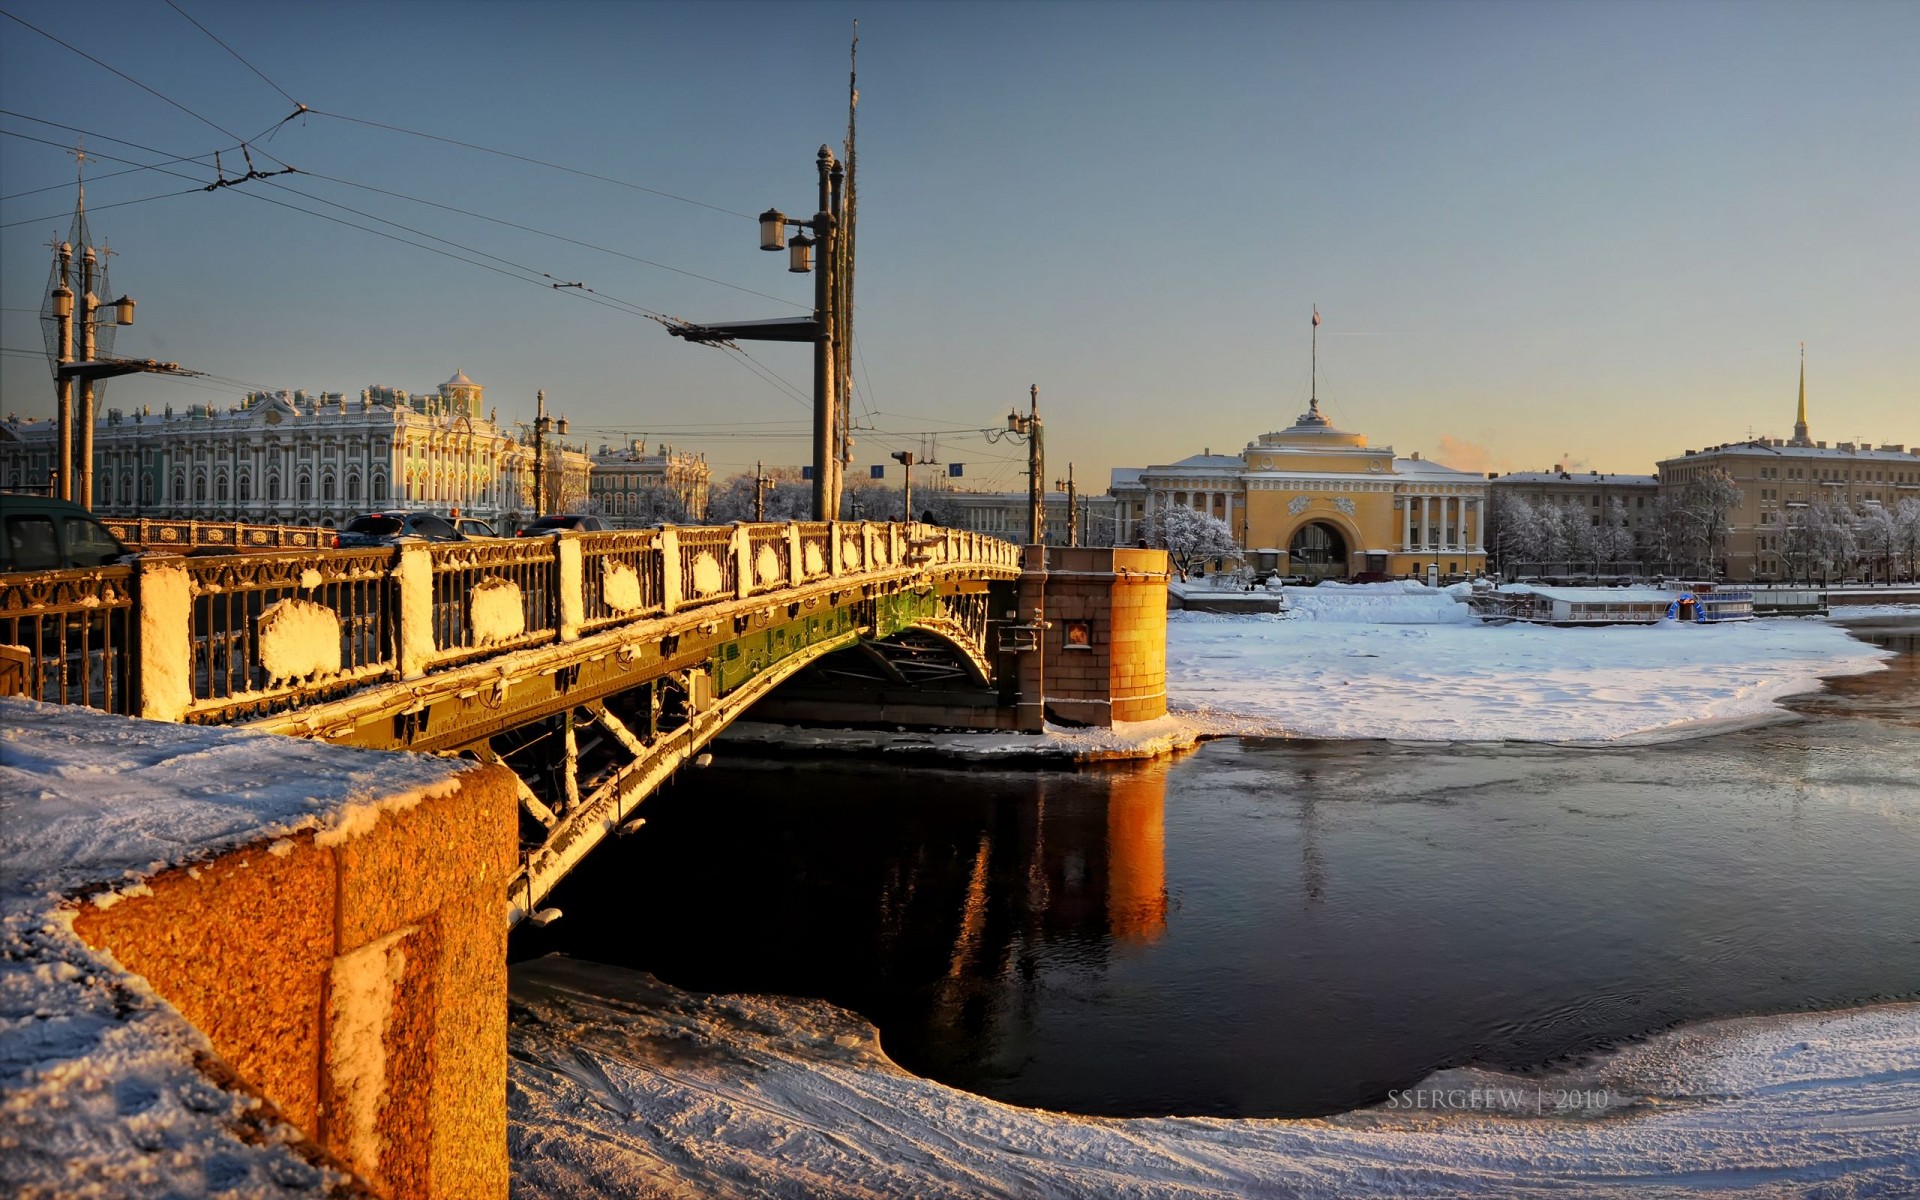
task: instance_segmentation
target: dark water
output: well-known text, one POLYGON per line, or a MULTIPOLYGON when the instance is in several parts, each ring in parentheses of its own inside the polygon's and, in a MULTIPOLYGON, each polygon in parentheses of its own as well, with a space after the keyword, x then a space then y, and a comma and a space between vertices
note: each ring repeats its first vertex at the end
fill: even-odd
POLYGON ((598 851, 553 901, 568 914, 549 929, 515 934, 517 956, 553 950, 648 970, 681 987, 822 996, 874 1019, 889 1053, 910 1070, 1010 1102, 1100 1114, 1316 1115, 1373 1102, 1441 1067, 1472 1061, 1521 1070, 1682 1021, 1710 1016, 1837 1006, 1920 993, 1920 627, 1861 631, 1904 652, 1894 671, 1843 680, 1797 705, 1807 719, 1690 742, 1612 750, 1257 741, 1213 743, 1176 762, 1084 773, 904 770, 877 763, 722 761, 651 801, 644 833, 598 851))

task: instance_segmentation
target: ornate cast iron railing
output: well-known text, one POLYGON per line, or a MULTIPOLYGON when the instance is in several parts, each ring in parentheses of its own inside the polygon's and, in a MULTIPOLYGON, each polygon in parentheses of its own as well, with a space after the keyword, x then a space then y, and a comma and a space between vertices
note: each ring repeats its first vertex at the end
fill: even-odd
POLYGON ((10 648, 24 694, 43 701, 81 705, 127 715, 138 711, 132 645, 134 613, 131 569, 123 565, 102 568, 0 575, 0 644, 10 648))
POLYGON ((205 547, 235 549, 245 551, 281 549, 322 549, 335 545, 335 533, 332 529, 213 521, 103 517, 101 522, 115 537, 130 548, 145 550, 187 550, 205 547))
POLYGON ((329 698, 361 684, 396 675, 394 626, 399 608, 392 577, 393 550, 371 549, 285 551, 188 559, 185 564, 192 604, 190 660, 193 718, 200 720, 223 720, 281 710, 298 702, 329 698))
MULTIPOLYGON (((604 632, 621 625, 832 580, 984 566, 1003 576, 1019 570, 1018 547, 984 535, 917 525, 845 522, 658 529, 347 550, 321 548, 195 557, 148 554, 128 565, 81 571, 0 575, 0 680, 32 697, 166 720, 225 721, 286 711, 372 683, 415 678, 476 659, 604 632)), ((983 637, 984 602, 967 601, 947 616, 983 637)))

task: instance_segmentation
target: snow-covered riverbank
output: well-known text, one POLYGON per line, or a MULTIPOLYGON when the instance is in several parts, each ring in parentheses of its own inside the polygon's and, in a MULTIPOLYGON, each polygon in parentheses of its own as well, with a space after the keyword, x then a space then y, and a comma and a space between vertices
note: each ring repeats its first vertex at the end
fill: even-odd
POLYGON ((509 1131, 517 1197, 594 1200, 611 1195, 727 1197, 1152 1197, 1533 1195, 1764 1196, 1895 1196, 1920 1190, 1920 1004, 1707 1022, 1656 1036, 1578 1067, 1525 1078, 1468 1070, 1445 1071, 1385 1105, 1324 1120, 1086 1118, 1009 1106, 907 1074, 885 1056, 869 1023, 827 1003, 767 996, 701 996, 619 969, 549 957, 513 968, 509 1131), (1556 1115, 1556 1099, 1582 1102, 1556 1115))
POLYGON ((1629 737, 1685 734, 1778 715, 1782 698, 1819 689, 1821 678, 1877 671, 1887 654, 1818 619, 1773 619, 1718 626, 1661 625, 1564 628, 1475 624, 1440 592, 1401 592, 1402 585, 1371 585, 1380 589, 1288 589, 1296 618, 1170 613, 1168 635, 1168 693, 1170 713, 1215 734, 1419 740, 1613 741, 1629 737))

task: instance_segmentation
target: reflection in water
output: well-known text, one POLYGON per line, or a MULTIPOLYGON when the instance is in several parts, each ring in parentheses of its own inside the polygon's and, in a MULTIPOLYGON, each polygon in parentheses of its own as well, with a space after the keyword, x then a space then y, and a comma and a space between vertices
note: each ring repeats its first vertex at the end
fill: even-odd
POLYGON ((821 996, 868 1014, 887 1031, 889 1050, 911 1067, 935 1075, 997 1070, 976 1057, 981 1047, 1016 1047, 1032 1037, 1047 1008, 1046 983, 1061 970, 1099 976, 1114 954, 1151 946, 1166 935, 1168 916, 1165 816, 1168 762, 1074 774, 917 772, 912 800, 897 796, 898 774, 862 763, 722 762, 650 802, 646 835, 602 847, 555 897, 563 922, 514 934, 515 958, 554 951, 649 970, 671 982, 709 990, 776 991, 821 996))
POLYGON ((1892 671, 1846 679, 1793 705, 1809 719, 1685 742, 1615 749, 1235 741, 1213 743, 1175 762, 1074 773, 924 770, 861 762, 721 762, 649 802, 646 832, 598 850, 554 898, 565 920, 513 935, 516 956, 553 950, 650 971, 683 988, 820 996, 872 1018, 890 1055, 910 1070, 1015 1103, 1110 1114, 1317 1115, 1376 1101, 1440 1068, 1474 1060, 1517 1070, 1689 1019, 1920 995, 1920 646, 1911 628, 1863 634, 1905 653, 1892 671))
POLYGON ((1168 763, 1158 762, 1114 778, 1108 795, 1106 844, 1108 859, 1106 895, 1108 923, 1113 938, 1124 943, 1144 944, 1156 941, 1165 933, 1167 914, 1165 855, 1165 795, 1168 763))

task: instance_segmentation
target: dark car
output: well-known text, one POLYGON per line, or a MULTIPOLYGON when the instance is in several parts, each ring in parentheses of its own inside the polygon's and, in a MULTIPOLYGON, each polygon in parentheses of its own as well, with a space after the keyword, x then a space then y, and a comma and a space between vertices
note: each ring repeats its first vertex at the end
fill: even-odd
POLYGON ((589 514, 564 514, 541 517, 519 530, 516 536, 525 537, 545 536, 568 531, 584 532, 605 531, 611 528, 600 517, 589 514))
POLYGON ((0 494, 0 571, 44 571, 99 567, 114 563, 130 551, 82 506, 68 501, 21 494, 0 494))
POLYGON ((395 545, 405 541, 452 542, 469 540, 445 518, 431 513, 398 510, 366 514, 348 523, 339 533, 339 547, 347 548, 395 545))

